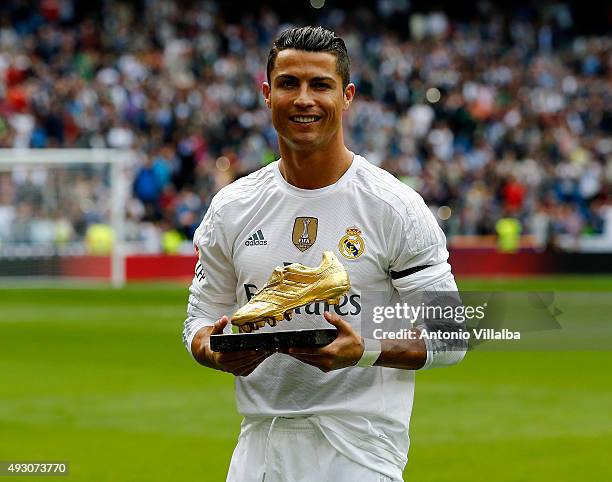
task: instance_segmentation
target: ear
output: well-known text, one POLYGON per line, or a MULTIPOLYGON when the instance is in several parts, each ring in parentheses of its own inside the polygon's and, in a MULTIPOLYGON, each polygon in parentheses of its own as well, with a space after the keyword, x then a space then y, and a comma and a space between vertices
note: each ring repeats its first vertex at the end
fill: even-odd
POLYGON ((348 109, 354 98, 356 89, 355 90, 355 86, 353 83, 349 83, 344 90, 344 105, 343 110, 348 110, 348 109))
POLYGON ((264 97, 265 102, 268 108, 271 108, 271 101, 270 96, 271 90, 270 86, 267 82, 263 82, 262 85, 262 93, 264 97))

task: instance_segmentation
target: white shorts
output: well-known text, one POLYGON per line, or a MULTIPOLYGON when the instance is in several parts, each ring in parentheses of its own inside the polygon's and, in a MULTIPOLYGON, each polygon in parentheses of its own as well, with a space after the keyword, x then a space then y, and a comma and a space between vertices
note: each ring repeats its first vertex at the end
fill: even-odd
POLYGON ((276 417, 259 419, 245 419, 242 424, 238 443, 233 453, 226 482, 389 482, 396 482, 387 476, 376 472, 348 458, 336 450, 327 440, 317 427, 305 417, 291 418, 276 417))

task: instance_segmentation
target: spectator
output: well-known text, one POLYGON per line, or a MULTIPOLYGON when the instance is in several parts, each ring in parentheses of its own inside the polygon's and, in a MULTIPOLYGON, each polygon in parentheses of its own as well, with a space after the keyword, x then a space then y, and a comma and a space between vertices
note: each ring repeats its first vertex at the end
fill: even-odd
POLYGON ((134 184, 134 194, 143 204, 145 208, 144 220, 152 220, 159 217, 159 199, 162 191, 162 187, 159 182, 159 178, 155 171, 151 158, 146 156, 143 164, 139 169, 135 177, 134 184))
MULTIPOLYGON (((363 54, 352 66, 358 96, 345 122, 348 145, 416 187, 431 206, 451 205, 454 218, 444 224, 454 234, 495 234, 495 224, 505 210, 521 221, 524 233, 542 237, 545 224, 552 235, 612 232, 609 216, 602 214, 608 204, 612 174, 612 87, 610 83, 612 38, 608 35, 581 38, 573 32, 572 9, 561 4, 530 9, 527 13, 501 12, 492 7, 477 20, 458 21, 441 12, 411 12, 409 2, 377 2, 378 15, 361 9, 351 17, 333 9, 324 9, 319 23, 331 25, 363 54), (401 30, 410 25, 410 39, 401 30)), ((257 17, 246 12, 228 22, 218 2, 145 2, 142 13, 131 3, 105 1, 102 23, 76 16, 75 1, 66 0, 60 9, 49 8, 53 3, 4 2, 0 7, 0 147, 120 147, 152 153, 133 173, 134 199, 145 207, 134 222, 165 221, 141 232, 153 232, 163 225, 189 236, 213 194, 225 184, 275 158, 278 149, 263 101, 254 94, 253 84, 263 80, 267 44, 283 25, 277 15, 265 7, 257 17)), ((2 219, 27 212, 53 220, 54 207, 43 208, 30 199, 20 207, 29 184, 17 178, 12 196, 0 196, 2 219)), ((109 215, 101 208, 84 207, 71 201, 71 236, 82 237, 88 225, 109 215)), ((92 196, 97 207, 107 188, 88 176, 75 181, 79 200, 92 196)), ((24 237, 28 222, 15 223, 24 237)))

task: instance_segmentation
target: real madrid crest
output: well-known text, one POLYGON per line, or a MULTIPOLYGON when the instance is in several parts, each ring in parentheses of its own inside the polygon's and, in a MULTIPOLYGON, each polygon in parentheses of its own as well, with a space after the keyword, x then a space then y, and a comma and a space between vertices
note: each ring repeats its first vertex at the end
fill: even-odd
POLYGON ((348 259, 357 259, 365 250, 364 240, 361 236, 361 230, 354 226, 346 229, 347 234, 340 239, 338 247, 341 255, 348 259))

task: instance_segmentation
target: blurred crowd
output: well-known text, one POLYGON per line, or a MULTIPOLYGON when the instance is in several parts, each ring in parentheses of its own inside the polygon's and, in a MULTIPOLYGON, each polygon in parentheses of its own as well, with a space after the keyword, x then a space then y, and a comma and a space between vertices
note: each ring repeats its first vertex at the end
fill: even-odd
MULTIPOLYGON (((588 236, 612 239, 612 36, 575 36, 571 9, 561 4, 503 14, 491 8, 469 22, 453 20, 442 12, 411 13, 409 1, 380 0, 371 7, 345 11, 321 8, 319 22, 345 38, 352 61, 352 81, 357 85, 357 97, 344 120, 347 146, 419 190, 449 236, 495 234, 500 219, 516 219, 521 233, 532 234, 539 247, 558 247, 558 239, 578 239, 588 236), (398 30, 397 18, 407 19, 398 30)), ((74 0, 47 0, 39 2, 11 1, 0 4, 0 147, 109 147, 134 149, 139 155, 126 172, 131 188, 127 204, 129 239, 151 250, 175 250, 175 239, 190 239, 213 195, 224 185, 278 158, 277 138, 260 92, 270 44, 280 30, 293 25, 267 7, 227 22, 220 2, 156 0, 135 5, 107 0, 97 19, 76 17, 74 0)), ((44 219, 52 237, 53 221, 66 239, 84 236, 89 224, 106 220, 108 186, 96 173, 76 173, 67 168, 65 175, 96 191, 89 202, 72 202, 68 209, 43 203, 45 197, 22 194, 34 185, 44 192, 46 175, 29 172, 0 173, 0 234, 13 232, 19 241, 28 238, 27 226, 14 233, 15 220, 44 219)), ((79 190, 82 199, 88 199, 87 187, 79 190)))

